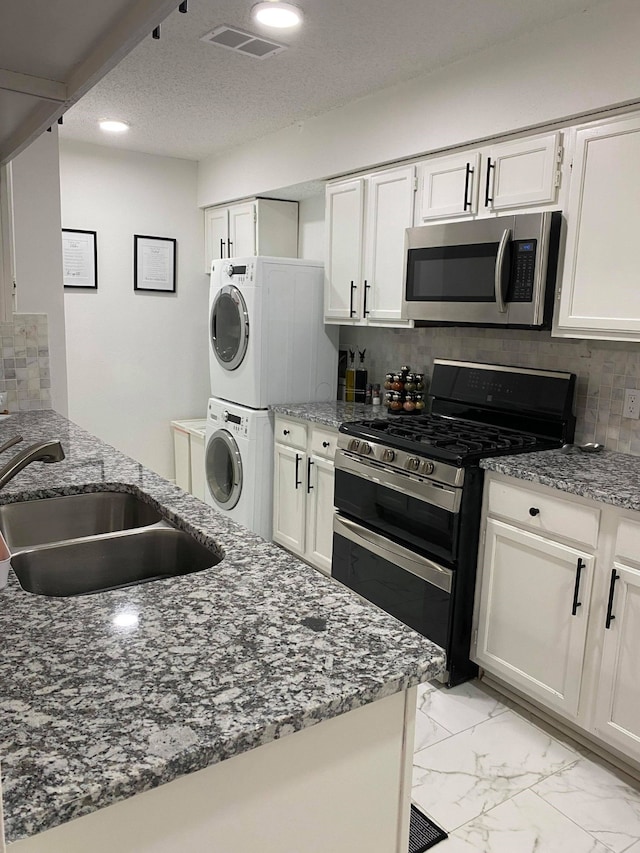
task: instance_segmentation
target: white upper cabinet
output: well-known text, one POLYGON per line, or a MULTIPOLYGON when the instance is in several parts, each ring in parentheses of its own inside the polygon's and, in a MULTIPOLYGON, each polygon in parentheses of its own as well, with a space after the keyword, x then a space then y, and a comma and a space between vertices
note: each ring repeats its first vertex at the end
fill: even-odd
POLYGON ((258 198, 244 202, 205 209, 205 272, 210 274, 211 262, 223 258, 263 255, 281 257, 297 257, 298 223, 298 207, 297 202, 258 198))
POLYGON ((326 236, 325 271, 325 321, 339 321, 359 319, 362 315, 364 288, 361 272, 362 266, 364 185, 362 177, 354 180, 329 185, 326 190, 325 213, 326 236))
POLYGON ((562 155, 560 140, 560 132, 498 144, 489 150, 484 167, 484 197, 480 203, 490 210, 502 210, 520 207, 554 203, 557 197, 557 188, 560 182, 560 163, 562 155))
POLYGON ((601 123, 577 131, 567 215, 567 233, 564 268, 556 323, 553 334, 558 336, 620 340, 640 340, 640 280, 636 251, 640 218, 640 117, 601 123))
POLYGON ((548 134, 523 138, 453 155, 434 157, 418 165, 418 196, 416 202, 415 225, 441 220, 490 216, 494 212, 522 208, 533 208, 557 203, 562 153, 562 139, 559 131, 548 134))
POLYGON ((404 282, 405 248, 405 229, 411 227, 413 220, 413 205, 415 185, 415 167, 408 166, 383 172, 369 177, 367 185, 366 224, 364 258, 364 282, 365 292, 363 306, 363 315, 371 324, 375 321, 401 321, 401 301, 404 282))
POLYGON ((325 259, 325 321, 364 325, 411 326, 412 322, 401 320, 401 307, 404 278, 404 255, 405 229, 412 226, 415 188, 415 166, 404 166, 352 180, 329 185, 326 192, 326 217, 327 249, 325 259))
POLYGON ((418 170, 419 195, 417 201, 416 224, 422 224, 435 219, 443 219, 455 217, 469 217, 477 214, 478 204, 478 192, 480 165, 480 155, 477 151, 450 156, 433 158, 419 165, 418 170))

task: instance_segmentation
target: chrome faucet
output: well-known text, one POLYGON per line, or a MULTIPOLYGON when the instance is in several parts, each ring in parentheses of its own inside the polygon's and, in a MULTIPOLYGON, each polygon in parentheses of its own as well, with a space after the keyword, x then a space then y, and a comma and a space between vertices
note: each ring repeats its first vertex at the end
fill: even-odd
POLYGON ((50 463, 62 461, 65 457, 63 449, 59 441, 42 441, 29 446, 9 460, 0 470, 0 489, 2 488, 22 470, 32 462, 37 461, 46 463, 50 463))

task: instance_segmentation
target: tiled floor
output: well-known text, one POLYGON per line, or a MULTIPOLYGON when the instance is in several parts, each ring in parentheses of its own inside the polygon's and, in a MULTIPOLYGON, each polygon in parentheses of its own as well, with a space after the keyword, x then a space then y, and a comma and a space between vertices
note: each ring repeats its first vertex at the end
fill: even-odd
POLYGON ((478 682, 469 682, 450 690, 430 684, 419 687, 412 798, 416 805, 450 834, 433 849, 440 853, 621 853, 640 853, 640 785, 607 767, 590 752, 572 741, 551 735, 526 714, 500 698, 478 682))

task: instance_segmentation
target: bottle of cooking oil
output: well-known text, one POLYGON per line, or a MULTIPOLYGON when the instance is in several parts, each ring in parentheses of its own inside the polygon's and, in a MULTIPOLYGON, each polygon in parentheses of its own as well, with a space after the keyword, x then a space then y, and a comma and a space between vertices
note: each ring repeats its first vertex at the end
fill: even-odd
POLYGON ((355 350, 349 349, 349 364, 345 372, 345 402, 355 402, 355 376, 356 372, 355 363, 355 350))

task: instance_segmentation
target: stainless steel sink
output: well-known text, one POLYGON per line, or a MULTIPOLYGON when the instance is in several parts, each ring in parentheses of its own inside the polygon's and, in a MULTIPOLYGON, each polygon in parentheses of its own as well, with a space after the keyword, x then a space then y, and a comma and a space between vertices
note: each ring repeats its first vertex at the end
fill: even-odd
POLYGON ((50 596, 71 596, 106 590, 201 571, 220 562, 220 556, 199 543, 185 532, 166 525, 112 534, 71 542, 62 542, 19 552, 12 556, 11 563, 21 585, 28 592, 50 596))
POLYGON ((125 492, 99 492, 17 502, 0 506, 0 528, 11 551, 59 541, 147 526, 158 522, 162 517, 153 507, 136 496, 125 492))

